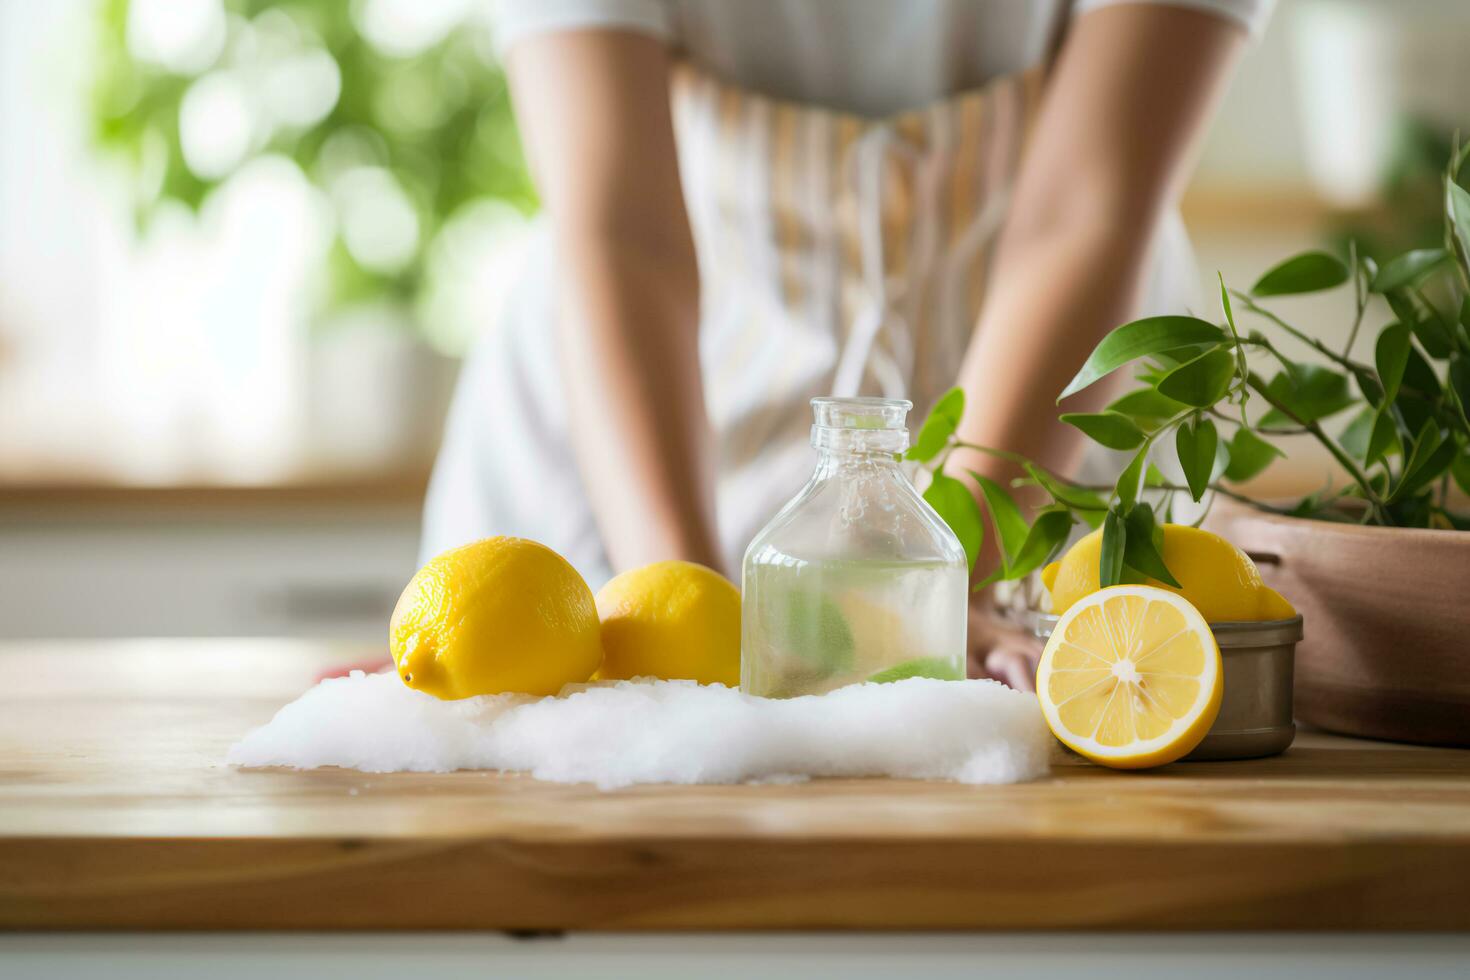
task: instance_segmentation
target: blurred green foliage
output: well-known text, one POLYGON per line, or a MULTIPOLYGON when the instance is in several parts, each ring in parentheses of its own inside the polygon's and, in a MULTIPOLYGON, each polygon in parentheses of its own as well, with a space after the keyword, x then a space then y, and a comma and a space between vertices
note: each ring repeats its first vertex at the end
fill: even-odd
MULTIPOLYGON (((420 224, 415 256, 391 273, 369 269, 356 261, 339 234, 330 248, 327 272, 329 308, 376 301, 411 304, 424 283, 426 251, 441 227, 466 205, 488 199, 503 201, 528 214, 538 203, 522 155, 503 73, 493 59, 485 25, 467 20, 430 47, 407 58, 379 52, 358 32, 353 5, 345 0, 224 0, 228 30, 219 58, 198 75, 233 65, 253 25, 281 27, 283 15, 302 42, 325 49, 340 70, 340 96, 324 118, 303 128, 277 127, 242 160, 273 153, 292 159, 315 185, 329 191, 330 168, 324 165, 322 149, 335 134, 347 132, 393 175, 411 200, 420 224)), ((93 112, 96 142, 126 160, 134 177, 136 216, 142 228, 166 201, 177 201, 195 211, 229 174, 211 180, 192 172, 186 161, 180 137, 180 107, 198 76, 178 74, 134 56, 128 45, 129 0, 103 0, 99 8, 100 24, 93 112)))
POLYGON ((1396 256, 1413 249, 1430 247, 1440 242, 1443 232, 1443 162, 1451 157, 1454 146, 1453 134, 1430 122, 1409 115, 1398 119, 1382 175, 1378 203, 1370 212, 1347 215, 1335 222, 1329 234, 1333 250, 1340 255, 1347 255, 1352 242, 1359 255, 1383 265, 1396 256))

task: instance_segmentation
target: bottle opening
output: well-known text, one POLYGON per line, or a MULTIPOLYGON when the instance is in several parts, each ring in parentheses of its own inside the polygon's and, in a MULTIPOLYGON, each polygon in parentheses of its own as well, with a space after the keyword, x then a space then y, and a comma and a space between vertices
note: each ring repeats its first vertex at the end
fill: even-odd
POLYGON ((839 452, 896 454, 904 451, 908 445, 906 417, 913 404, 907 400, 870 397, 840 398, 836 397, 818 397, 811 400, 815 422, 812 428, 812 445, 819 449, 839 452))

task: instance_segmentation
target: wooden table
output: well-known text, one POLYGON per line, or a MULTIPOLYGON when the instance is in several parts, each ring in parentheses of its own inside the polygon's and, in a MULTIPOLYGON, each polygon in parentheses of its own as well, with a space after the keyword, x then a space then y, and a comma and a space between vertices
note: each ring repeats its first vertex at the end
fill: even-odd
POLYGON ((1470 926, 1470 752, 1371 743, 1308 734, 1284 757, 1250 762, 1180 764, 1147 774, 1107 772, 1057 752, 1049 780, 1004 788, 877 780, 732 787, 641 787, 610 793, 491 772, 375 775, 346 771, 237 771, 221 762, 229 744, 307 686, 318 669, 364 651, 285 641, 131 641, 84 644, 11 644, 0 655, 0 928, 665 930, 722 929, 1464 929, 1470 926))

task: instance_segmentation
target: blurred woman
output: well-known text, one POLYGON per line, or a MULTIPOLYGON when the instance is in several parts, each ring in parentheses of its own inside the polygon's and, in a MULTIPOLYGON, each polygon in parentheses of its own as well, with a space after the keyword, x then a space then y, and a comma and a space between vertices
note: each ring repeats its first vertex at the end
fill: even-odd
MULTIPOLYGON (((953 384, 970 394, 960 432, 967 441, 1011 449, 1066 472, 1079 444, 1056 420, 1055 397, 1105 330, 1143 312, 1179 311, 1196 276, 1174 208, 1210 115, 1249 37, 1262 29, 1272 0, 545 0, 503 3, 497 26, 526 152, 546 209, 529 275, 465 367, 427 501, 424 555, 495 533, 534 537, 566 555, 595 588, 617 570, 668 557, 697 561, 735 575, 747 543, 811 471, 808 399, 825 394, 909 397, 920 413, 953 384)), ((1021 658, 999 652, 987 661, 992 672, 1025 686, 1031 669, 1021 658)), ((1015 475, 1001 460, 956 455, 949 465, 1006 480, 1015 475)), ((982 655, 994 638, 978 633, 982 655)))

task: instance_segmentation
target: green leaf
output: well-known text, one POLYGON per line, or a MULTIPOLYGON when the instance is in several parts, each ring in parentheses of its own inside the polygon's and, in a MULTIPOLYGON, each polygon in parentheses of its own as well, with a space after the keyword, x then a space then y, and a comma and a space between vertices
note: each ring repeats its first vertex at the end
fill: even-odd
MULTIPOLYGON (((1223 274, 1217 270, 1217 278, 1223 312, 1234 344, 1233 348, 1240 377, 1244 379, 1248 377, 1249 371, 1246 359, 1245 347, 1241 343, 1240 335, 1233 314, 1233 309, 1229 294, 1223 280, 1223 274)), ((1242 388, 1240 395, 1240 402, 1243 421, 1245 402, 1248 396, 1246 389, 1242 388)))
POLYGON ((1150 359, 1158 364, 1160 374, 1178 365, 1193 359, 1216 346, 1215 344, 1193 344, 1158 352, 1150 359))
POLYGON ((922 496, 955 533, 964 548, 969 568, 973 571, 983 539, 983 520, 979 506, 970 490, 960 481, 937 471, 922 496))
POLYGON ((1147 434, 1128 417, 1118 413, 1105 411, 1101 413, 1065 413, 1059 416, 1060 421, 1076 427, 1094 441, 1108 448, 1119 450, 1133 449, 1142 444, 1147 434))
POLYGON ((1402 454, 1402 447, 1396 425, 1391 415, 1390 408, 1386 405, 1375 413, 1366 449, 1363 455, 1365 466, 1371 466, 1390 453, 1402 454))
POLYGON ((1470 418, 1466 418, 1470 410, 1470 362, 1462 354, 1450 360, 1448 372, 1448 389, 1453 392, 1459 404, 1458 407, 1468 435, 1470 433, 1470 418))
POLYGON ((1400 487, 1396 488, 1392 496, 1400 498, 1416 493, 1425 486, 1440 479, 1453 462, 1457 453, 1457 447, 1453 439, 1445 439, 1437 445, 1421 465, 1401 479, 1400 487))
POLYGON ((1030 528, 1015 558, 1007 572, 1007 578, 1021 578, 1049 562, 1066 542, 1074 522, 1071 514, 1064 510, 1047 510, 1040 514, 1030 528))
POLYGON ((1151 387, 1136 390, 1124 395, 1107 406, 1105 410, 1129 416, 1142 426, 1173 417, 1190 407, 1162 394, 1156 388, 1151 387))
MULTIPOLYGON (((1302 422, 1307 423, 1331 416, 1353 404, 1357 400, 1352 396, 1346 377, 1320 365, 1296 364, 1294 372, 1281 371, 1265 386, 1268 399, 1284 406, 1302 422)), ((1295 421, 1279 410, 1273 409, 1258 422, 1259 429, 1295 425, 1295 421)))
POLYGON ((1437 310, 1429 310, 1423 315, 1403 320, 1426 351, 1434 359, 1443 359, 1449 356, 1454 346, 1454 339, 1451 324, 1443 323, 1437 310))
POLYGON ((1288 512, 1289 516, 1308 518, 1314 517, 1320 505, 1321 492, 1314 492, 1304 497, 1288 512))
POLYGON ((1335 287, 1347 281, 1348 271, 1344 263, 1332 255, 1318 251, 1309 251, 1290 258, 1274 267, 1262 276, 1252 288, 1251 292, 1257 296, 1287 295, 1318 291, 1335 287))
POLYGON ((1218 443, 1218 433, 1214 424, 1210 419, 1197 415, 1181 424, 1176 431, 1176 451, 1193 499, 1196 503, 1201 500, 1211 478, 1215 466, 1218 443))
POLYGON ((1405 388, 1411 389, 1429 399, 1437 399, 1442 391, 1440 382, 1433 368, 1420 352, 1411 346, 1409 352, 1401 384, 1405 388))
POLYGON ((1389 496, 1389 503, 1413 494, 1421 487, 1438 477, 1452 461, 1457 449, 1453 440, 1444 440, 1436 424, 1431 420, 1426 422, 1415 439, 1398 482, 1389 496))
POLYGON ((1217 343, 1225 339, 1225 334, 1215 325, 1195 317, 1181 316, 1160 316, 1137 320, 1117 327, 1102 339, 1082 367, 1058 397, 1058 401, 1086 388, 1098 380, 1133 360, 1194 344, 1217 343))
POLYGON ((1126 532, 1124 522, 1116 510, 1110 510, 1104 520, 1100 552, 1099 575, 1100 588, 1118 584, 1122 582, 1126 542, 1126 532))
POLYGON ((1151 445, 1146 443, 1139 450, 1127 467, 1121 472, 1115 486, 1115 494, 1118 498, 1120 508, 1125 512, 1134 505, 1140 492, 1148 455, 1151 445))
POLYGON ((1384 390, 1382 398, 1390 403, 1395 399, 1404 375, 1411 345, 1410 331, 1400 324, 1394 324, 1385 328, 1378 336, 1375 349, 1375 367, 1384 390))
POLYGON ((926 462, 932 459, 944 450, 962 418, 965 402, 964 392, 961 388, 955 387, 946 392, 935 404, 925 420, 917 438, 905 455, 907 459, 926 462))
POLYGON ((1012 566, 1028 534, 1027 525, 1018 507, 1008 492, 996 482, 970 470, 970 475, 978 484, 985 499, 991 522, 997 533, 1004 565, 1007 570, 1012 566))
POLYGON ((1163 473, 1153 463, 1149 463, 1146 468, 1144 476, 1144 486, 1154 488, 1162 487, 1169 482, 1163 473))
POLYGON ((1070 508, 1078 510, 1104 511, 1108 508, 1106 501, 1099 495, 1093 491, 1068 485, 1044 469, 1032 463, 1028 462, 1023 465, 1027 473, 1057 502, 1070 508))
POLYGON ((1354 366, 1350 370, 1364 399, 1375 408, 1382 404, 1384 400, 1384 392, 1376 374, 1370 369, 1354 366))
POLYGON ((1236 430, 1229 443, 1229 463, 1223 477, 1233 482, 1242 482, 1250 479, 1262 472, 1275 458, 1286 456, 1283 451, 1248 428, 1242 426, 1236 430))
POLYGON ((1416 346, 1411 345, 1399 393, 1394 405, 1409 432, 1417 432, 1428 421, 1435 417, 1433 404, 1439 400, 1442 394, 1441 384, 1434 370, 1416 346))
POLYGON ((1217 270, 1217 279, 1219 284, 1220 296, 1223 314, 1230 329, 1233 338, 1238 341, 1239 335, 1233 315, 1233 309, 1229 294, 1223 281, 1223 274, 1217 270))
POLYGON ((1369 290, 1375 293, 1381 293, 1413 286, 1449 260, 1449 254, 1442 248, 1412 250, 1400 255, 1386 263, 1371 280, 1369 290))
POLYGON ((1227 394, 1237 368, 1237 358, 1228 348, 1220 347, 1209 351, 1171 370, 1158 381, 1157 389, 1164 396, 1193 407, 1202 408, 1213 406, 1227 394))
POLYGON ((963 673, 956 666, 952 660, 940 658, 916 658, 885 669, 869 676, 866 682, 873 683, 890 683, 915 677, 931 678, 945 680, 964 680, 963 673))
POLYGON ((1227 441, 1219 439, 1217 434, 1217 448, 1211 471, 1209 483, 1213 484, 1221 478, 1228 467, 1230 462, 1230 451, 1227 441))
POLYGON ((1461 491, 1470 496, 1470 450, 1460 452, 1451 465, 1450 471, 1453 479, 1461 491))
POLYGON ((1423 318, 1424 312, 1412 293, 1406 289, 1393 289, 1384 294, 1385 299, 1400 322, 1407 326, 1411 326, 1417 321, 1423 318))
POLYGON ((1131 510, 1125 519, 1126 527, 1124 558, 1126 565, 1147 577, 1176 588, 1182 587, 1166 566, 1160 548, 1162 536, 1160 528, 1156 533, 1155 518, 1152 509, 1146 504, 1140 504, 1131 510))
POLYGON ((1337 438, 1340 446, 1352 456, 1361 459, 1365 457, 1370 445, 1370 436, 1379 411, 1370 406, 1364 406, 1337 438))
POLYGON ((1446 179, 1446 211, 1453 234, 1453 241, 1463 267, 1470 268, 1470 194, 1452 180, 1446 179))

